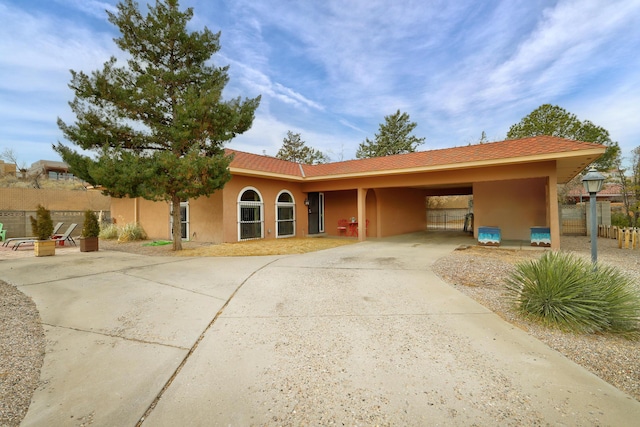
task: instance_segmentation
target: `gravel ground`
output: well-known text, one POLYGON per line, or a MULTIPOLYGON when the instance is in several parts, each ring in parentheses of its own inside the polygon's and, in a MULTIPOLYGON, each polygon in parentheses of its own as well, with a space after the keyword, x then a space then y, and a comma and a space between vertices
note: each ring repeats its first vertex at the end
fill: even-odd
POLYGON ((17 426, 24 417, 29 406, 31 398, 37 386, 45 352, 45 344, 44 333, 39 314, 33 301, 14 287, 0 280, 0 426, 17 426))
MULTIPOLYGON (((447 282, 511 322, 608 382, 640 401, 640 342, 627 340, 608 335, 580 335, 545 328, 517 317, 502 297, 504 290, 503 279, 518 261, 540 257, 541 251, 521 251, 471 246, 464 250, 458 250, 438 260, 433 266, 434 271, 447 282)), ((26 413, 32 395, 38 384, 39 376, 44 357, 45 339, 39 316, 33 301, 20 292, 13 286, 0 281, 0 426, 18 426, 26 413)), ((633 277, 640 291, 640 250, 626 250, 618 249, 616 240, 599 239, 599 261, 619 267, 633 277)), ((589 240, 585 237, 562 237, 561 249, 574 252, 588 259, 590 255, 589 240)), ((143 247, 138 243, 110 248, 110 242, 101 243, 101 248, 129 251, 149 255, 171 255, 168 247, 143 247)), ((359 420, 366 423, 372 420, 359 420)))
MULTIPOLYGON (((434 271, 444 280, 496 313, 509 322, 518 326, 549 346, 606 381, 640 401, 640 341, 633 341, 610 335, 583 335, 546 328, 538 324, 524 320, 515 313, 503 297, 505 289, 504 279, 513 269, 516 262, 537 258, 542 254, 537 251, 521 251, 479 247, 474 247, 464 250, 458 250, 438 260, 433 267, 434 271)), ((598 243, 598 262, 617 267, 635 279, 635 285, 640 293, 640 250, 619 249, 617 240, 599 238, 598 243)), ((561 242, 561 250, 570 251, 590 260, 590 240, 586 237, 563 236, 561 242)))

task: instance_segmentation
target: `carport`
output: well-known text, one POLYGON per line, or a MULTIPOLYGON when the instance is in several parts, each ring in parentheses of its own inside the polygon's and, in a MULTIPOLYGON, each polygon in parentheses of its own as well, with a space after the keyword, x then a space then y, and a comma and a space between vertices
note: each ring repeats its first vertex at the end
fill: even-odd
POLYGON ((605 152, 605 146, 547 136, 529 138, 376 158, 305 167, 305 175, 302 191, 311 194, 322 194, 324 204, 322 208, 327 234, 337 234, 335 226, 340 218, 354 218, 357 224, 359 241, 370 237, 385 237, 426 229, 426 197, 437 195, 473 195, 475 220, 474 237, 477 237, 478 226, 500 227, 504 240, 529 240, 531 227, 540 226, 550 227, 552 248, 558 249, 560 234, 557 195, 557 185, 567 183, 605 152))

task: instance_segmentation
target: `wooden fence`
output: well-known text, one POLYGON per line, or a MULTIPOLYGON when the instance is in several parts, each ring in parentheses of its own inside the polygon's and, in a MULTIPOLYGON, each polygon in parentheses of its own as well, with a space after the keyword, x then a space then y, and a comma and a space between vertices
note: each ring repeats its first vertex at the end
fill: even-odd
POLYGON ((606 238, 617 239, 619 248, 630 249, 640 249, 640 228, 634 228, 628 227, 622 228, 615 226, 608 226, 600 225, 598 228, 598 236, 606 238))

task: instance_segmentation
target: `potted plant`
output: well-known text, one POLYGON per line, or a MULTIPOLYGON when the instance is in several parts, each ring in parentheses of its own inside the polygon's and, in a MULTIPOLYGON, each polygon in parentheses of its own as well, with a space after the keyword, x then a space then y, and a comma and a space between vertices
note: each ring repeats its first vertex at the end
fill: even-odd
POLYGON ((38 205, 36 213, 36 218, 30 216, 33 234, 38 238, 34 243, 34 249, 36 257, 55 255, 56 242, 50 238, 54 227, 50 212, 41 205, 38 205))
POLYGON ((99 247, 99 241, 98 237, 100 232, 100 227, 97 215, 91 210, 85 211, 83 228, 82 228, 80 240, 80 251, 83 252, 98 251, 99 247))

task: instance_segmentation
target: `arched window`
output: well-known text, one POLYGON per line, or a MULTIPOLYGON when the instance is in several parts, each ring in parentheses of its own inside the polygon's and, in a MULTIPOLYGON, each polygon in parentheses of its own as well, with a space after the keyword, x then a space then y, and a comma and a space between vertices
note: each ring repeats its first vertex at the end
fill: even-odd
POLYGON ((239 240, 246 240, 263 238, 263 207, 262 198, 259 192, 254 188, 248 187, 241 191, 238 202, 238 226, 239 240))
POLYGON ((293 196, 288 191, 284 190, 277 196, 276 211, 276 220, 277 224, 276 229, 276 237, 289 237, 295 235, 295 204, 293 196))

